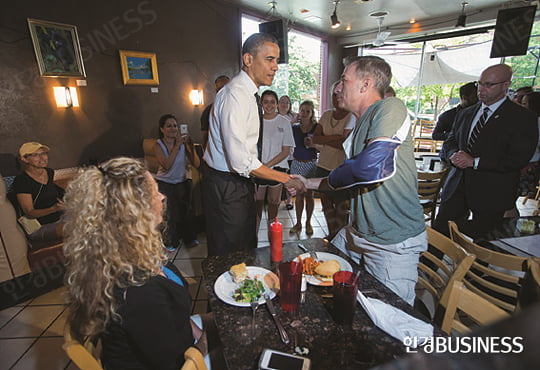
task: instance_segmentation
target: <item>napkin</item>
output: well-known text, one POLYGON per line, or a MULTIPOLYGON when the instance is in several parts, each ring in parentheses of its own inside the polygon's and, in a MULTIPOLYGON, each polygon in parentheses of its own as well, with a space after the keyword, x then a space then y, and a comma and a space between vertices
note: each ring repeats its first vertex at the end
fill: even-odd
POLYGON ((414 348, 423 343, 433 336, 433 326, 414 317, 396 308, 377 299, 366 297, 359 290, 357 293, 357 300, 375 324, 379 328, 400 341, 409 347, 414 348))

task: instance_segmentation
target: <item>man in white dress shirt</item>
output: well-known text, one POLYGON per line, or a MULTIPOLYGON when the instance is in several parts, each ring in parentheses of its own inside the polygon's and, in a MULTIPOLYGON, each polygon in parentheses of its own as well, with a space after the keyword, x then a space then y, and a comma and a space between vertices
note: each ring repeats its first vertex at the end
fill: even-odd
POLYGON ((285 173, 273 170, 263 165, 258 157, 258 146, 260 123, 259 107, 256 96, 259 86, 270 86, 278 68, 279 47, 275 38, 270 34, 257 33, 247 39, 242 48, 242 71, 229 82, 217 95, 210 116, 209 136, 206 151, 203 158, 208 166, 204 180, 204 194, 207 238, 208 242, 208 256, 221 255, 237 250, 257 247, 256 218, 254 195, 254 184, 250 177, 257 177, 282 183, 288 188, 301 192, 306 190, 301 181, 285 173))

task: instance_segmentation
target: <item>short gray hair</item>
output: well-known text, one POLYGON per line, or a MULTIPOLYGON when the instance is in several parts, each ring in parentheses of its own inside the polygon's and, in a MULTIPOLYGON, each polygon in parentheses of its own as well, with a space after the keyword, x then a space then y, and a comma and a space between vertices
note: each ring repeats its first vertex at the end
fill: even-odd
POLYGON ((356 62, 356 72, 359 78, 370 77, 374 79, 376 87, 382 98, 386 90, 389 87, 392 76, 390 65, 382 58, 375 56, 355 56, 346 58, 344 61, 345 66, 348 66, 356 62))

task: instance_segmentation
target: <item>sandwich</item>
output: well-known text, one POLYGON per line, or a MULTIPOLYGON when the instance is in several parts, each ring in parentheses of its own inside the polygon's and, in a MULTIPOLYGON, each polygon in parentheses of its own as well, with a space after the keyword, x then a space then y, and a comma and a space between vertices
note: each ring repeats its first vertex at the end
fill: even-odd
POLYGON ((268 272, 264 277, 264 281, 267 287, 271 290, 275 292, 277 292, 280 290, 280 286, 279 279, 273 272, 268 272))
POLYGON ((323 277, 328 278, 332 278, 333 274, 336 272, 340 271, 340 265, 338 261, 334 260, 329 260, 324 262, 323 262, 314 269, 315 273, 323 277))
POLYGON ((248 271, 245 263, 239 263, 241 264, 234 265, 230 268, 229 273, 231 274, 233 282, 236 283, 240 283, 244 281, 248 276, 248 271))

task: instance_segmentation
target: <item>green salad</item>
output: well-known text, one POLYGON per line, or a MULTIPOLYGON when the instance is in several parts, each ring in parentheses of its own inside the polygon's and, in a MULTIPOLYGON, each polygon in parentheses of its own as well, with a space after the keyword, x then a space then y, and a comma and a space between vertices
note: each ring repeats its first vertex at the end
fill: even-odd
POLYGON ((262 282, 257 279, 258 278, 252 279, 246 278, 240 285, 233 293, 233 297, 237 302, 248 303, 259 299, 265 291, 262 282))

